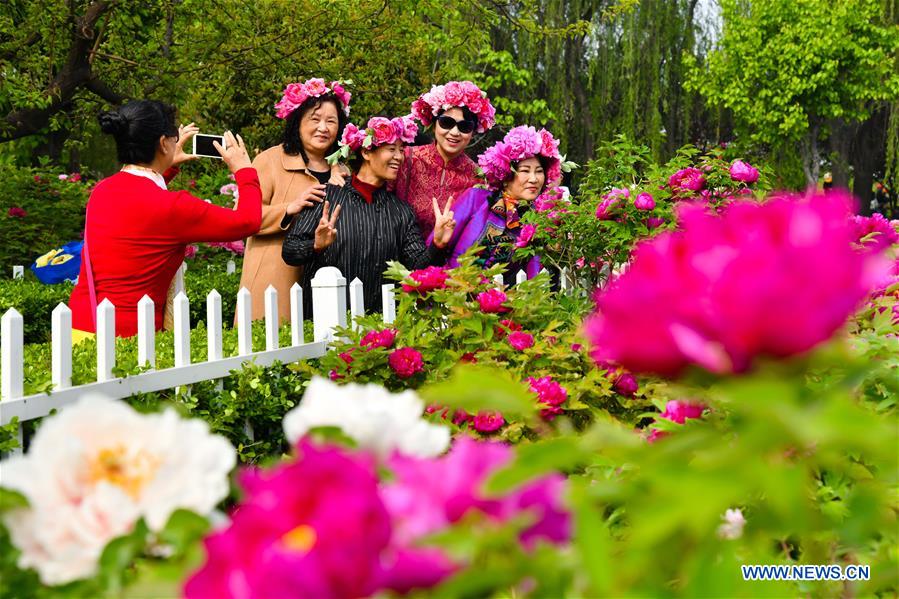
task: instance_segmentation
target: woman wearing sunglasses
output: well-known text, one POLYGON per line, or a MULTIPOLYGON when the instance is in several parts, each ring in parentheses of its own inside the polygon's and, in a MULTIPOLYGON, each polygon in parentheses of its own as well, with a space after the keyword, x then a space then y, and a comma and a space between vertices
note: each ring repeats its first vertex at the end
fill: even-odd
POLYGON ((475 132, 482 133, 493 127, 495 111, 485 93, 470 81, 453 81, 440 86, 435 86, 428 92, 421 95, 412 105, 412 116, 421 122, 423 128, 434 124, 435 142, 428 145, 405 148, 405 158, 396 183, 395 194, 411 206, 421 231, 425 234, 434 229, 433 199, 443 211, 450 198, 458 198, 465 191, 479 182, 477 165, 464 153, 475 132))

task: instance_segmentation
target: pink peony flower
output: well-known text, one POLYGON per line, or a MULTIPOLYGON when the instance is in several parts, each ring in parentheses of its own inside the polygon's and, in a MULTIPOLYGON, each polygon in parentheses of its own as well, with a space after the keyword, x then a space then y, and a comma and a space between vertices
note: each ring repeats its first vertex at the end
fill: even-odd
POLYGON ((852 217, 853 233, 856 244, 867 251, 879 252, 899 242, 899 233, 883 215, 876 213, 869 217, 856 215, 852 217))
POLYGON ((352 349, 345 352, 339 353, 338 357, 349 366, 349 365, 353 363, 354 359, 352 355, 352 349))
POLYGON ((80 173, 76 172, 77 173, 71 173, 68 178, 68 181, 73 182, 79 182, 82 180, 82 176, 80 173))
POLYGON ((367 347, 369 350, 377 348, 389 348, 393 346, 398 332, 394 329, 386 329, 381 331, 369 331, 361 340, 361 345, 367 347))
POLYGON ((403 546, 413 546, 419 539, 438 532, 461 519, 471 511, 479 511, 492 520, 502 522, 528 511, 538 520, 521 533, 520 538, 528 547, 539 537, 559 544, 570 538, 571 518, 562 504, 565 483, 562 475, 550 475, 530 482, 515 491, 499 497, 487 497, 481 489, 485 481, 497 470, 510 462, 513 456, 510 447, 498 442, 479 442, 461 435, 455 441, 448 454, 441 458, 426 460, 396 456, 389 462, 396 479, 382 490, 382 496, 394 522, 394 539, 403 546))
POLYGON ((15 218, 24 218, 27 216, 27 212, 22 208, 18 206, 13 206, 8 209, 8 217, 15 218))
POLYGON ((509 334, 508 341, 511 346, 517 350, 521 351, 533 347, 534 343, 534 336, 528 333, 520 331, 516 331, 509 334))
POLYGON ((585 257, 581 257, 576 260, 575 264, 577 268, 581 269, 582 268, 586 265, 586 261, 585 257))
POLYGON ((561 407, 567 400, 567 390, 557 382, 552 380, 552 376, 545 376, 538 379, 531 377, 527 378, 530 384, 530 390, 538 395, 538 401, 545 406, 541 411, 541 416, 547 420, 552 420, 563 411, 561 407))
POLYGON ((400 378, 405 379, 409 378, 423 370, 423 359, 421 353, 413 348, 405 347, 392 351, 388 358, 388 363, 390 367, 400 378))
POLYGON ((755 183, 759 178, 759 171, 747 163, 740 160, 734 161, 729 170, 731 180, 743 182, 749 184, 755 183))
POLYGON ((372 117, 368 123, 368 129, 371 129, 373 133, 373 146, 381 145, 394 142, 396 135, 396 130, 393 123, 389 119, 382 117, 372 117))
MULTIPOLYGON (((676 400, 672 400, 667 403, 664 411, 657 417, 666 419, 679 424, 684 424, 687 419, 696 419, 701 417, 705 407, 702 403, 693 403, 676 400)), ((652 443, 668 434, 667 432, 652 428, 647 440, 648 442, 652 443)))
POLYGON ((692 363, 716 372, 745 372, 758 354, 785 357, 805 352, 832 336, 885 273, 887 266, 877 254, 857 252, 853 247, 854 233, 850 218, 852 203, 848 196, 832 193, 804 197, 779 196, 762 204, 737 200, 721 209, 720 214, 710 214, 700 208, 679 210, 679 231, 666 232, 638 244, 626 272, 597 294, 597 313, 585 327, 596 360, 611 359, 632 371, 676 375, 692 363))
POLYGON ((651 194, 644 192, 638 195, 634 202, 635 207, 640 210, 653 210, 655 207, 655 201, 651 194))
POLYGON ((69 176, 68 174, 61 174, 57 176, 59 180, 67 180, 69 176))
POLYGON ((193 258, 196 254, 198 250, 198 245, 186 245, 184 253, 184 258, 187 259, 193 258))
POLYGON ((669 178, 668 185, 676 191, 700 191, 705 185, 705 179, 701 170, 690 167, 678 171, 669 178))
POLYGON ((650 217, 646 219, 647 228, 654 229, 659 227, 665 223, 664 218, 658 217, 650 217))
POLYGON ((413 118, 409 115, 393 119, 393 121, 398 130, 398 137, 405 143, 409 144, 414 142, 418 132, 418 128, 413 118))
POLYGON ((636 393, 639 387, 638 382, 632 373, 623 373, 617 377, 613 385, 615 391, 622 395, 630 397, 636 393))
POLYGON ((504 418, 500 412, 492 411, 481 411, 473 418, 473 426, 475 430, 481 433, 491 433, 500 429, 505 423, 504 418))
POLYGON ((481 311, 485 313, 501 313, 508 312, 512 309, 502 305, 508 299, 505 293, 497 289, 491 289, 486 291, 482 292, 477 295, 477 299, 481 311))
POLYGON ((542 129, 538 132, 541 137, 542 145, 540 152, 543 156, 550 157, 559 157, 559 152, 558 148, 560 143, 559 140, 555 139, 550 132, 545 129, 542 129))
POLYGON ((426 268, 414 271, 408 277, 419 284, 415 286, 403 283, 402 288, 404 292, 416 292, 422 294, 438 289, 445 289, 448 274, 444 269, 436 266, 430 266, 426 268))
POLYGON ((365 458, 354 458, 335 448, 319 448, 306 441, 299 444, 297 458, 269 470, 245 469, 238 478, 245 495, 226 528, 213 533, 205 539, 207 557, 204 565, 187 580, 184 589, 185 599, 205 599, 210 597, 281 598, 317 597, 322 598, 345 598, 369 596, 378 591, 386 569, 382 554, 388 547, 391 535, 390 515, 380 497, 373 462, 365 458))
POLYGON ((536 231, 536 226, 532 224, 526 224, 521 229, 514 246, 518 248, 523 248, 527 246, 533 238, 536 231))
POLYGON ((326 93, 328 89, 323 79, 317 78, 307 80, 306 85, 306 91, 310 96, 317 97, 326 93))

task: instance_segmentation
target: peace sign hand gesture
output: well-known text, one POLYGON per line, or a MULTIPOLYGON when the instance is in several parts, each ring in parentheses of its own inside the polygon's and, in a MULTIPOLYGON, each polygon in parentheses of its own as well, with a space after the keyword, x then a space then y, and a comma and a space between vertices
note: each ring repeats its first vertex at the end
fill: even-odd
POLYGON ((433 242, 436 247, 442 249, 448 244, 452 236, 456 223, 454 219, 454 214, 451 209, 454 199, 450 197, 443 211, 441 211, 436 198, 432 198, 433 207, 435 218, 435 224, 433 234, 433 242))
POLYGON ((322 216, 314 234, 314 250, 319 251, 323 250, 330 246, 336 238, 337 232, 335 226, 336 221, 342 207, 338 204, 329 218, 329 209, 330 205, 328 201, 324 201, 322 216))

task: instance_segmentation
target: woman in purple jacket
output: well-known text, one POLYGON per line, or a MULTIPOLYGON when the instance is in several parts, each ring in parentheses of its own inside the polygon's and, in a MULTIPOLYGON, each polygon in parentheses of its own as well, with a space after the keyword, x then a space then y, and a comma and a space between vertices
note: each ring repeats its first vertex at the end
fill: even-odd
POLYGON ((484 152, 477 160, 489 185, 487 189, 472 187, 451 205, 457 226, 447 247, 450 253, 446 267, 458 267, 458 257, 474 246, 482 247, 475 262, 486 268, 496 263, 509 263, 503 278, 507 284, 513 284, 517 271, 524 269, 529 279, 535 277, 541 269, 539 256, 535 256, 524 263, 512 262, 512 247, 522 233, 520 218, 530 205, 550 184, 558 182, 561 177, 562 158, 558 149, 559 142, 545 129, 537 130, 529 125, 514 128, 499 142, 484 152))

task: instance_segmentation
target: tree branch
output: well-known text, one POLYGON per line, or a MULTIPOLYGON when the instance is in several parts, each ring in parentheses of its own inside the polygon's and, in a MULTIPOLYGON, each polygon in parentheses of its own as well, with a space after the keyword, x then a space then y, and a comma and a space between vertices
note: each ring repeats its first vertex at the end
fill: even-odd
POLYGON ((3 128, 0 132, 0 142, 13 140, 38 133, 46 126, 53 115, 61 110, 72 98, 79 88, 84 87, 93 79, 89 58, 95 37, 94 26, 101 17, 116 4, 106 0, 95 0, 82 16, 73 15, 69 49, 63 66, 49 84, 44 93, 52 99, 48 106, 41 108, 12 109, 3 119, 3 128))

